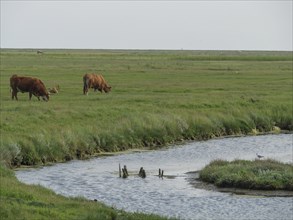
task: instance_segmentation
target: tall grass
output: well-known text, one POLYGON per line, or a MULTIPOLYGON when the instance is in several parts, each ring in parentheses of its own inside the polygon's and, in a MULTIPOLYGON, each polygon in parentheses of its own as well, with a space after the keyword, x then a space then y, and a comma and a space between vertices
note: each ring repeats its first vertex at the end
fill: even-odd
POLYGON ((31 50, 1 50, 1 75, 0 79, 1 105, 1 131, 0 160, 12 166, 21 165, 45 164, 49 162, 64 161, 76 158, 87 158, 99 152, 109 152, 146 147, 155 148, 168 144, 189 139, 200 140, 226 135, 237 135, 271 131, 276 126, 282 129, 292 130, 292 56, 291 52, 181 51, 142 51, 88 50, 47 50, 42 56, 31 50), (28 102, 28 94, 19 94, 19 102, 12 101, 9 90, 9 78, 13 73, 38 77, 49 87, 60 84, 60 93, 51 97, 49 102, 40 102, 35 98, 28 102), (108 94, 101 94, 90 91, 88 96, 82 95, 82 75, 87 72, 102 73, 114 90, 108 94))
POLYGON ((249 189, 274 190, 293 190, 293 165, 281 163, 270 159, 265 160, 257 160, 253 161, 239 160, 235 160, 231 162, 226 161, 222 160, 217 160, 213 161, 202 170, 200 172, 200 179, 207 182, 212 183, 220 187, 233 187, 249 189))

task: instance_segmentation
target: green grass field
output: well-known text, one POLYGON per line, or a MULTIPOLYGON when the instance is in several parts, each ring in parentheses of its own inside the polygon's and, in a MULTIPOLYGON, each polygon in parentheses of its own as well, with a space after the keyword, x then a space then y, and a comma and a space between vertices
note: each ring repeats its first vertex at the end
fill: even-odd
POLYGON ((85 158, 96 153, 118 151, 131 148, 156 147, 188 139, 206 139, 224 135, 247 134, 257 131, 270 131, 276 126, 282 129, 292 130, 292 52, 187 51, 123 51, 101 50, 48 50, 41 56, 32 50, 1 50, 1 82, 0 86, 1 96, 1 159, 12 165, 33 165, 43 163, 69 160, 73 158, 85 158), (9 77, 14 74, 38 77, 49 87, 60 85, 60 93, 51 97, 49 102, 39 102, 35 97, 29 102, 27 93, 19 93, 19 101, 12 101, 9 86, 9 77), (82 75, 89 72, 101 73, 112 87, 111 94, 89 92, 88 96, 83 95, 82 75))
MULTIPOLYGON (((1 106, 1 128, 0 163, 12 167, 20 165, 36 165, 69 160, 75 158, 86 158, 100 152, 112 152, 135 148, 149 147, 154 148, 185 140, 201 140, 225 135, 246 134, 270 131, 277 127, 288 130, 293 130, 292 121, 292 52, 200 51, 135 51, 93 50, 45 50, 44 55, 38 55, 35 50, 1 50, 1 74, 0 78, 1 106), (60 93, 51 97, 49 102, 38 101, 35 97, 29 102, 27 93, 18 95, 19 101, 12 101, 9 86, 9 77, 14 74, 38 77, 49 87, 60 85, 60 93), (82 75, 91 72, 101 73, 112 87, 112 92, 108 94, 90 92, 88 96, 83 95, 82 75)), ((61 197, 48 190, 35 186, 27 186, 18 182, 11 171, 1 167, 1 191, 1 211, 0 216, 9 219, 53 219, 160 219, 156 216, 124 213, 90 201, 61 197)))

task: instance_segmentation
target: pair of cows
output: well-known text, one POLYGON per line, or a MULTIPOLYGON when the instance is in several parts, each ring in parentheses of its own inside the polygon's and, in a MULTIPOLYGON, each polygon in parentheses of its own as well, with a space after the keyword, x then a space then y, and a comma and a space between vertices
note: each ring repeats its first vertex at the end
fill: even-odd
MULTIPOLYGON (((18 100, 17 95, 18 91, 23 93, 28 92, 29 94, 29 99, 31 100, 32 95, 36 96, 39 101, 41 97, 44 101, 49 101, 49 94, 44 84, 40 79, 32 77, 20 76, 16 75, 12 75, 10 79, 10 85, 12 93, 12 99, 14 99, 18 100)), ((109 86, 105 80, 102 75, 90 74, 85 74, 83 77, 83 93, 87 95, 90 88, 94 88, 94 91, 99 90, 100 92, 105 91, 103 92, 107 93, 111 91, 111 87, 109 86)))

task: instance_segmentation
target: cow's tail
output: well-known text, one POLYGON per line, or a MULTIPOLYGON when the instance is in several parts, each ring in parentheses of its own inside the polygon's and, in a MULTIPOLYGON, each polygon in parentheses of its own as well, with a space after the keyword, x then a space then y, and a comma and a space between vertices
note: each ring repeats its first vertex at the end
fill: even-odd
POLYGON ((88 81, 86 77, 83 77, 83 93, 84 95, 87 94, 88 90, 88 81))

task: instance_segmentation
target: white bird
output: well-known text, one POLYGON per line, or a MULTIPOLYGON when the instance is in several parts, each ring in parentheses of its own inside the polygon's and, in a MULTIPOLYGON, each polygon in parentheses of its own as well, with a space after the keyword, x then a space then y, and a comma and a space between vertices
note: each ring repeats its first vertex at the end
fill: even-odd
POLYGON ((256 152, 256 156, 260 159, 264 157, 265 156, 260 155, 257 153, 256 152))

